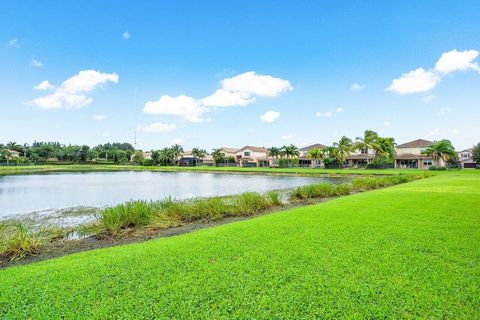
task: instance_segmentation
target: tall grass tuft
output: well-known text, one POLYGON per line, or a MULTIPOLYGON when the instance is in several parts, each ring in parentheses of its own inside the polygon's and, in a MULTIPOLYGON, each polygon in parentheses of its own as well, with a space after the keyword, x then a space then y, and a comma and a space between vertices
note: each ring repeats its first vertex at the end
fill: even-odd
POLYGON ((153 212, 151 202, 143 201, 131 201, 109 208, 103 209, 99 214, 98 218, 106 230, 114 234, 118 232, 122 229, 138 226, 146 225, 152 220, 153 212))
POLYGON ((41 245, 41 240, 32 232, 28 231, 26 227, 20 224, 15 227, 14 231, 8 232, 6 230, 6 226, 2 227, 0 241, 0 256, 6 257, 12 261, 21 259, 25 257, 30 255, 34 255, 38 253, 41 245))

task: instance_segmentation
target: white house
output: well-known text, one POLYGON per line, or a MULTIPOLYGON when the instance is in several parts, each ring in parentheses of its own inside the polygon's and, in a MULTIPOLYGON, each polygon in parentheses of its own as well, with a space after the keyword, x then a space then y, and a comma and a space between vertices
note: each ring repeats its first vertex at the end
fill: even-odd
POLYGON ((310 145, 299 149, 299 166, 302 167, 320 167, 321 165, 321 160, 317 160, 309 158, 308 157, 308 152, 313 149, 321 149, 319 150, 326 148, 326 146, 322 144, 318 143, 316 144, 310 145))
MULTIPOLYGON (((426 169, 433 165, 434 165, 432 157, 424 155, 424 153, 428 147, 432 145, 434 142, 422 139, 419 139, 402 144, 396 146, 396 150, 395 165, 396 168, 411 168, 426 169)), ((441 166, 445 165, 442 159, 440 162, 435 165, 441 166)))
POLYGON ((473 159, 473 148, 469 148, 461 151, 457 153, 459 160, 463 168, 476 168, 477 164, 473 159))

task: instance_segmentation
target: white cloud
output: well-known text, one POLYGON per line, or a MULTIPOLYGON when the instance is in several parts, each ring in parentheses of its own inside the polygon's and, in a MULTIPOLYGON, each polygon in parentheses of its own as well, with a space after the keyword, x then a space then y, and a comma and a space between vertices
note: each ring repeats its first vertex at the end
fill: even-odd
POLYGON ((108 118, 107 115, 95 115, 91 118, 93 118, 93 120, 98 121, 106 120, 108 118))
POLYGON ((177 126, 174 124, 167 124, 159 122, 156 122, 151 124, 139 127, 140 130, 144 132, 150 132, 154 133, 163 132, 169 132, 173 131, 177 129, 177 126))
POLYGON ((205 98, 201 101, 203 105, 207 106, 216 107, 239 106, 244 106, 255 101, 255 98, 251 97, 248 93, 242 92, 234 92, 223 89, 218 89, 215 93, 205 98))
POLYGON ((452 132, 453 134, 457 135, 461 133, 462 132, 456 129, 453 129, 452 132))
POLYGON ((437 136, 440 132, 438 128, 437 128, 435 129, 434 129, 430 131, 429 130, 429 135, 433 136, 437 136))
POLYGON ((339 106, 336 110, 337 113, 341 113, 344 112, 344 108, 340 107, 339 106))
POLYGON ((240 92, 252 95, 271 97, 278 96, 280 93, 293 90, 293 88, 289 81, 280 78, 276 78, 269 75, 261 75, 257 74, 253 71, 246 72, 233 77, 222 80, 221 83, 223 89, 233 92, 240 92))
POLYGON ((182 144, 186 141, 185 140, 179 137, 176 138, 171 141, 172 144, 182 144))
POLYGON ((30 61, 30 65, 34 67, 39 67, 37 68, 43 67, 43 63, 35 59, 31 59, 30 61))
POLYGON ((280 117, 280 113, 275 111, 267 111, 267 112, 263 114, 260 118, 261 121, 269 123, 272 123, 280 117))
POLYGON ((393 80, 391 85, 385 90, 389 91, 393 91, 399 94, 407 94, 419 92, 425 92, 431 90, 440 80, 440 76, 430 70, 426 70, 422 68, 417 69, 404 74, 399 78, 393 80))
POLYGON ((34 90, 44 90, 53 89, 54 87, 48 80, 44 80, 34 87, 34 90))
POLYGON ((389 121, 384 121, 383 124, 385 127, 390 127, 391 126, 391 122, 389 121))
POLYGON ((176 97, 172 97, 167 95, 162 95, 159 100, 155 101, 149 101, 145 104, 144 109, 144 113, 149 114, 164 114, 177 116, 181 116, 186 120, 192 122, 204 122, 205 120, 201 115, 209 110, 201 106, 198 101, 193 98, 188 96, 182 95, 176 97))
POLYGON ((351 90, 354 91, 359 91, 363 90, 366 86, 361 84, 355 83, 353 83, 351 87, 351 90))
POLYGON ((282 139, 286 140, 290 140, 293 136, 292 134, 286 134, 282 136, 282 139))
POLYGON ((477 62, 472 61, 478 58, 479 52, 475 50, 467 50, 463 51, 451 50, 451 51, 443 53, 437 62, 435 66, 435 71, 447 74, 454 71, 460 71, 475 70, 480 72, 480 67, 477 62))
POLYGON ((450 112, 451 110, 451 109, 447 107, 448 108, 441 108, 437 113, 438 116, 443 116, 450 112))
POLYGON ((126 31, 122 34, 122 38, 126 40, 128 40, 131 36, 131 34, 127 31, 126 31))
MULTIPOLYGON (((54 93, 36 98, 31 102, 42 109, 52 109, 65 108, 69 109, 76 108, 80 108, 91 103, 94 99, 83 94, 91 91, 107 82, 118 83, 119 76, 115 73, 108 74, 93 70, 85 70, 78 73, 78 74, 64 81, 61 86, 56 88, 54 93)), ((49 88, 48 81, 43 86, 44 90, 49 88)))
POLYGON ((7 44, 8 46, 16 48, 20 48, 20 43, 18 39, 10 39, 7 44))
POLYGON ((326 112, 322 115, 325 117, 331 117, 332 116, 332 112, 326 112))
POLYGON ((433 101, 436 97, 433 95, 429 95, 427 96, 422 98, 422 101, 427 104, 433 101))

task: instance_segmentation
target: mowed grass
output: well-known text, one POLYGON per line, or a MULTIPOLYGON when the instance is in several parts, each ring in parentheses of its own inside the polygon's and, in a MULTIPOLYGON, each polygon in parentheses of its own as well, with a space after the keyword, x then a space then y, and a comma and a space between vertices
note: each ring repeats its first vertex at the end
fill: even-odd
POLYGON ((0 271, 0 315, 7 319, 38 319, 81 318, 85 319, 218 318, 294 319, 311 318, 446 318, 477 319, 480 313, 480 173, 472 171, 446 174, 374 191, 339 198, 320 204, 294 209, 175 237, 81 253, 25 266, 13 267, 0 271))

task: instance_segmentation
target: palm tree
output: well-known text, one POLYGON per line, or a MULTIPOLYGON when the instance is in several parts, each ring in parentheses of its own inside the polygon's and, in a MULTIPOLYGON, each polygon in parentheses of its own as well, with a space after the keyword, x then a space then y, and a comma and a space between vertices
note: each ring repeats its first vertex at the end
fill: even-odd
POLYGON ((333 143, 334 149, 331 149, 332 154, 335 159, 336 157, 336 159, 340 165, 344 165, 343 164, 352 151, 352 141, 349 137, 344 136, 337 142, 333 143))
POLYGON ((7 162, 7 167, 9 164, 9 162, 11 158, 12 154, 11 150, 10 150, 6 148, 2 148, 1 150, 0 148, 0 156, 1 158, 5 158, 7 162))
POLYGON ((292 163, 291 159, 292 159, 299 156, 300 154, 300 153, 297 147, 292 144, 291 144, 287 146, 284 146, 281 148, 288 161, 290 167, 292 163))
POLYGON ((364 135, 363 137, 357 137, 355 146, 357 150, 363 150, 367 155, 369 150, 378 150, 379 146, 378 145, 378 139, 379 137, 377 133, 371 130, 365 130, 364 135))
POLYGON ((174 160, 174 162, 178 161, 178 160, 184 152, 183 147, 178 144, 176 144, 172 146, 171 145, 170 150, 173 156, 174 160))
POLYGON ((274 165, 278 165, 278 157, 280 156, 280 152, 281 152, 280 148, 276 147, 272 147, 267 150, 267 156, 271 157, 276 160, 274 165))
POLYGON ((211 154, 213 159, 214 159, 215 165, 216 167, 218 163, 223 163, 221 162, 225 161, 225 154, 221 148, 216 148, 218 149, 213 149, 211 154))
POLYGON ((316 161, 317 163, 319 160, 323 160, 325 156, 325 151, 318 148, 313 148, 309 150, 307 154, 307 157, 316 161))
POLYGON ((193 148, 191 154, 195 157, 202 160, 206 157, 207 153, 207 151, 203 149, 199 148, 193 148))
POLYGON ((449 160, 449 159, 453 159, 456 155, 455 149, 454 148, 449 140, 444 139, 444 140, 437 141, 428 147, 423 154, 432 157, 432 158, 436 166, 440 165, 440 160, 443 160, 445 162, 449 160))

